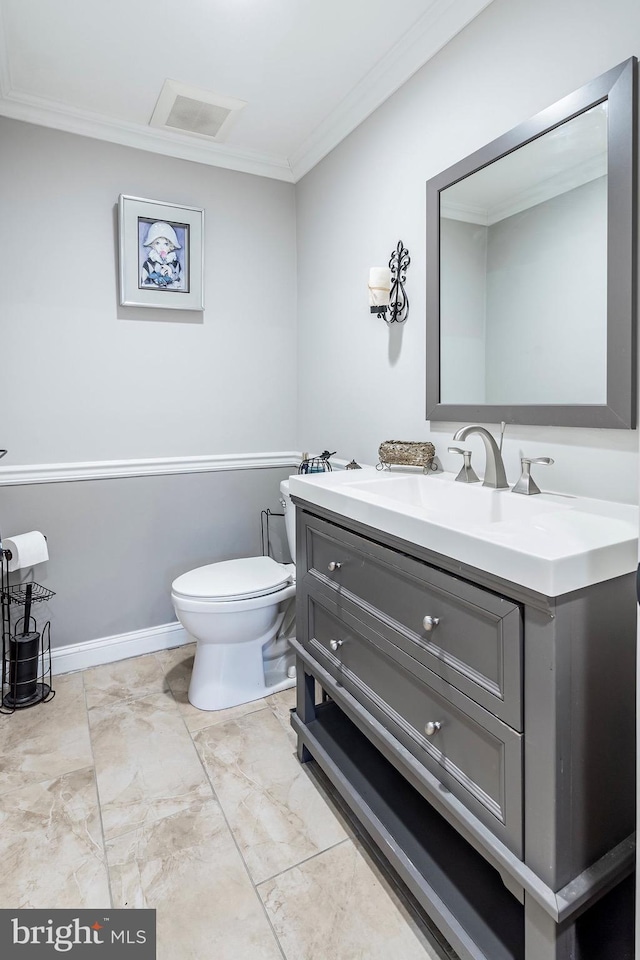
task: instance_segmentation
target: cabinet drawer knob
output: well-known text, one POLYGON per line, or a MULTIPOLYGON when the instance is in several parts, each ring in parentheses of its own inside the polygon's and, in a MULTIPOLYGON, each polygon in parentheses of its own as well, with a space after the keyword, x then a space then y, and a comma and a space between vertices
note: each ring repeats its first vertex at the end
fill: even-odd
POLYGON ((333 652, 337 652, 340 647, 342 646, 344 641, 341 639, 332 639, 329 641, 329 645, 333 652))
POLYGON ((340 569, 343 563, 335 561, 331 561, 328 565, 328 571, 333 572, 340 569))
POLYGON ((425 734, 429 737, 433 736, 436 733, 441 729, 442 725, 441 721, 429 721, 425 726, 425 734))
POLYGON ((425 616, 423 620, 423 626, 426 631, 431 631, 440 623, 440 618, 433 617, 429 616, 425 616))

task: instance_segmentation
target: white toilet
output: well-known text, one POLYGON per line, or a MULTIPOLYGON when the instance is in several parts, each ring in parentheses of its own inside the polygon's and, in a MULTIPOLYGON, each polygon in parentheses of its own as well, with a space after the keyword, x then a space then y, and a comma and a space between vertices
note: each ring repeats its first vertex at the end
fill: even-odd
MULTIPOLYGON (((293 686, 296 680, 292 653, 287 641, 276 638, 295 593, 295 565, 279 563, 269 557, 260 556, 219 562, 200 567, 181 575, 173 582, 171 597, 178 620, 197 643, 194 664, 187 697, 195 707, 204 710, 217 710, 252 701, 293 686)), ((290 553, 295 559, 295 509, 289 497, 289 485, 286 479, 280 486, 290 553)))

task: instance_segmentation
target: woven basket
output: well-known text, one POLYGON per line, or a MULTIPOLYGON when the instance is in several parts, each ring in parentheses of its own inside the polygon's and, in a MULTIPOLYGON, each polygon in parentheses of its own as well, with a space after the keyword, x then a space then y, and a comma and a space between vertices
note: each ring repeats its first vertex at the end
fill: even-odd
POLYGON ((395 465, 410 466, 417 466, 426 469, 431 468, 435 455, 435 446, 429 442, 385 441, 379 447, 380 467, 395 465))

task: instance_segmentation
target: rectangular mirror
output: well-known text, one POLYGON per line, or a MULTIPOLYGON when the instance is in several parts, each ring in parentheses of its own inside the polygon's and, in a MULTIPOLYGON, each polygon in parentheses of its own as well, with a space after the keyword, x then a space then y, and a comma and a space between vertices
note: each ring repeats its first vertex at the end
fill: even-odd
POLYGON ((431 420, 498 422, 620 428, 635 427, 636 124, 635 111, 636 61, 633 57, 427 182, 427 418, 431 420))

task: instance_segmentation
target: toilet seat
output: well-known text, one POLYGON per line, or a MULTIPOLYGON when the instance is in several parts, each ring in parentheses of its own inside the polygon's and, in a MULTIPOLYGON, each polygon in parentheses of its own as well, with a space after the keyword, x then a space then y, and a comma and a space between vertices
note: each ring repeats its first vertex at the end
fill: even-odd
POLYGON ((174 597, 192 601, 229 602, 257 598, 278 592, 293 582, 292 565, 278 563, 269 557, 262 556, 223 561, 206 565, 187 572, 176 579, 172 586, 172 593, 174 597))

